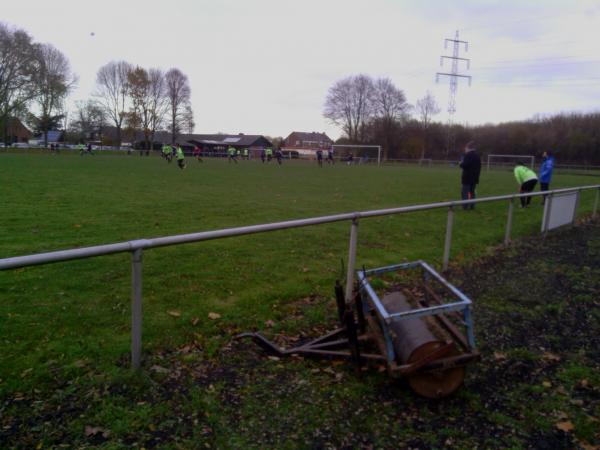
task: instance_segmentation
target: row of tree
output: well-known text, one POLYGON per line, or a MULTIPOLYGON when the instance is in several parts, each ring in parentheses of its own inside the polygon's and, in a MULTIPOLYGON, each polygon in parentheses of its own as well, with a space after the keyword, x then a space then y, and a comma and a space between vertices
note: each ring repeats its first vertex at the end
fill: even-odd
POLYGON ((578 114, 562 114, 523 121, 478 126, 456 125, 451 126, 433 121, 434 116, 441 111, 434 97, 429 92, 412 106, 408 103, 403 91, 394 86, 389 79, 373 79, 366 75, 356 75, 339 80, 330 88, 325 101, 323 115, 342 129, 343 135, 337 144, 382 145, 384 157, 388 159, 417 159, 421 158, 442 159, 458 159, 466 142, 473 140, 482 154, 510 154, 539 156, 545 151, 551 150, 556 153, 560 161, 587 164, 600 164, 600 113, 578 114))
POLYGON ((98 69, 94 98, 84 102, 79 102, 70 126, 70 132, 87 136, 100 134, 107 125, 114 127, 116 134, 111 140, 105 137, 104 141, 114 140, 111 144, 120 145, 123 137, 123 131, 143 131, 143 148, 153 148, 156 131, 167 130, 171 133, 171 141, 175 142, 180 132, 193 132, 194 126, 193 113, 190 100, 191 92, 187 76, 178 69, 173 68, 165 72, 157 68, 146 69, 123 61, 113 61, 98 69))
MULTIPOLYGON (((77 104, 69 126, 71 134, 79 140, 100 135, 107 124, 115 127, 116 136, 110 138, 112 144, 121 146, 123 129, 143 132, 145 148, 152 148, 155 134, 158 130, 168 130, 174 143, 180 132, 193 132, 194 124, 191 102, 191 90, 187 76, 175 67, 165 72, 156 68, 147 69, 122 61, 112 61, 100 68, 97 73, 95 91, 92 99, 77 104)), ((43 133, 45 145, 48 141, 48 130, 66 130, 69 116, 66 107, 66 99, 78 82, 66 56, 52 45, 36 43, 26 31, 12 28, 0 22, 0 124, 4 142, 8 142, 7 129, 11 118, 19 117, 37 133, 43 133)))
POLYGON ((22 118, 35 129, 44 133, 47 142, 47 131, 54 127, 61 120, 64 101, 77 82, 77 78, 71 70, 68 59, 58 50, 50 44, 42 44, 33 42, 31 36, 23 30, 13 29, 0 22, 0 121, 3 125, 3 137, 6 142, 9 118, 14 117, 22 118))

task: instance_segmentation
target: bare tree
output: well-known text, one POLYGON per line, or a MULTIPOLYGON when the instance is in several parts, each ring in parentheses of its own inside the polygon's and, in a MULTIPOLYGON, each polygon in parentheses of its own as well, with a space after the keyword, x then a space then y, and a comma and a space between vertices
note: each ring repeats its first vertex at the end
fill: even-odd
POLYGON ((155 133, 163 125, 168 108, 168 100, 166 86, 165 74, 159 69, 154 68, 148 70, 149 90, 149 119, 150 141, 151 147, 153 149, 155 133))
POLYGON ((148 156, 149 154, 149 136, 150 114, 149 110, 150 106, 150 84, 147 70, 140 67, 136 67, 128 72, 129 95, 131 100, 131 109, 128 116, 129 124, 135 130, 140 129, 144 136, 143 147, 140 148, 140 156, 145 149, 148 156))
POLYGON ((356 143, 361 142, 363 136, 365 125, 373 113, 373 104, 372 99, 374 92, 374 84, 372 79, 368 75, 359 74, 361 75, 351 76, 338 81, 329 89, 325 103, 323 115, 333 123, 341 127, 344 132, 351 141, 356 143))
POLYGON ((84 102, 80 101, 76 103, 75 117, 72 121, 71 126, 74 131, 79 134, 79 138, 89 138, 97 135, 102 142, 102 130, 106 123, 106 117, 103 108, 96 102, 92 100, 88 100, 84 102))
POLYGON ((95 95, 98 99, 103 108, 108 119, 114 123, 117 134, 117 145, 121 145, 121 132, 124 118, 125 118, 129 86, 128 85, 128 73, 132 69, 132 65, 124 61, 116 62, 112 61, 99 69, 97 74, 96 83, 96 91, 95 95))
POLYGON ((38 114, 30 114, 32 124, 36 130, 43 133, 45 147, 48 142, 48 131, 58 126, 62 121, 63 101, 76 84, 77 78, 71 71, 70 64, 65 55, 53 46, 49 44, 41 44, 36 47, 37 70, 34 80, 36 87, 35 103, 38 109, 38 114))
POLYGON ((389 78, 380 78, 375 81, 374 86, 374 94, 372 98, 375 115, 387 121, 400 121, 405 119, 407 113, 411 107, 407 102, 404 92, 396 87, 389 78))
POLYGON ((154 137, 157 130, 163 123, 168 107, 168 99, 167 95, 165 77, 163 73, 160 69, 151 69, 147 70, 137 67, 129 72, 128 76, 130 91, 129 91, 132 102, 132 108, 128 116, 129 125, 141 129, 144 135, 144 147, 147 156, 154 145, 154 137))
POLYGON ((182 131, 190 134, 194 132, 195 127, 195 123, 193 115, 193 111, 191 107, 191 104, 187 104, 185 107, 182 119, 182 131))
POLYGON ((420 117, 421 123, 424 129, 427 129, 434 115, 438 114, 441 110, 437 103, 435 98, 430 91, 427 91, 426 95, 422 98, 417 101, 416 104, 417 111, 420 117))
POLYGON ((384 159, 387 159, 393 139, 396 134, 394 131, 405 119, 410 106, 407 102, 403 91, 397 88, 389 78, 380 78, 375 81, 372 98, 372 108, 376 119, 376 123, 381 129, 379 134, 383 137, 383 141, 384 159))
POLYGON ((36 55, 35 46, 32 42, 31 36, 24 31, 12 29, 0 22, 0 121, 3 125, 3 140, 7 142, 8 123, 10 117, 24 111, 26 105, 36 94, 34 79, 36 71, 36 55))
POLYGON ((168 103, 169 107, 170 119, 169 127, 172 135, 172 143, 175 143, 177 136, 186 126, 186 121, 189 126, 190 120, 189 114, 191 111, 191 104, 190 100, 191 92, 187 76, 182 73, 179 69, 172 68, 165 75, 168 103))
POLYGON ((424 133, 422 153, 421 154, 421 159, 425 158, 428 136, 428 129, 434 115, 438 114, 441 110, 437 103, 435 97, 428 90, 425 96, 417 101, 416 104, 417 111, 420 117, 421 124, 424 133))

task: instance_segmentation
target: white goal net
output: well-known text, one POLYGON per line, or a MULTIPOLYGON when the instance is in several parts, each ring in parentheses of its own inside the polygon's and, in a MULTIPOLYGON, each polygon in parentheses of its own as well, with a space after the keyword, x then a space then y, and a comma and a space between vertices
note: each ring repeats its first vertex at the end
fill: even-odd
POLYGON ((381 156, 382 150, 380 145, 352 145, 336 144, 332 146, 334 153, 334 158, 339 161, 349 164, 358 164, 375 163, 380 166, 381 162, 381 156))

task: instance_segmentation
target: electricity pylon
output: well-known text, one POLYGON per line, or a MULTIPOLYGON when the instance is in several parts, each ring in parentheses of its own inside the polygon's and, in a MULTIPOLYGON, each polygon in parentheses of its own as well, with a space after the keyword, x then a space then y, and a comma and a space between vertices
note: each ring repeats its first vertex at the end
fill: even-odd
POLYGON ((448 76, 450 79, 450 90, 447 110, 449 114, 448 119, 448 129, 446 155, 448 155, 452 149, 454 143, 453 140, 452 128, 454 120, 454 115, 456 111, 456 97, 458 82, 458 78, 467 78, 470 86, 472 77, 468 75, 460 74, 458 69, 459 61, 466 61, 467 71, 470 67, 470 59, 459 57, 460 44, 464 44, 464 50, 468 52, 468 41, 459 40, 459 33, 457 29, 454 39, 446 38, 444 44, 446 50, 449 42, 453 44, 453 56, 442 55, 440 58, 440 64, 443 68, 444 59, 449 59, 452 65, 450 73, 440 72, 436 72, 436 82, 439 82, 439 76, 448 76))

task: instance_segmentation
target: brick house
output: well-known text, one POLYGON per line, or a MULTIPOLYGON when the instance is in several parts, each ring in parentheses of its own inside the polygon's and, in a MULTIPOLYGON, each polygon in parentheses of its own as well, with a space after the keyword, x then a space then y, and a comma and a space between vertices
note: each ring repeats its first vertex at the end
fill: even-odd
POLYGON ((33 137, 33 133, 25 126, 22 123, 18 118, 11 117, 4 123, 0 123, 0 141, 3 141, 7 143, 13 143, 22 142, 26 143, 33 137))
POLYGON ((286 151, 296 151, 301 154, 314 154, 319 149, 326 150, 335 143, 324 133, 310 132, 300 132, 294 131, 283 140, 282 149, 286 151))

